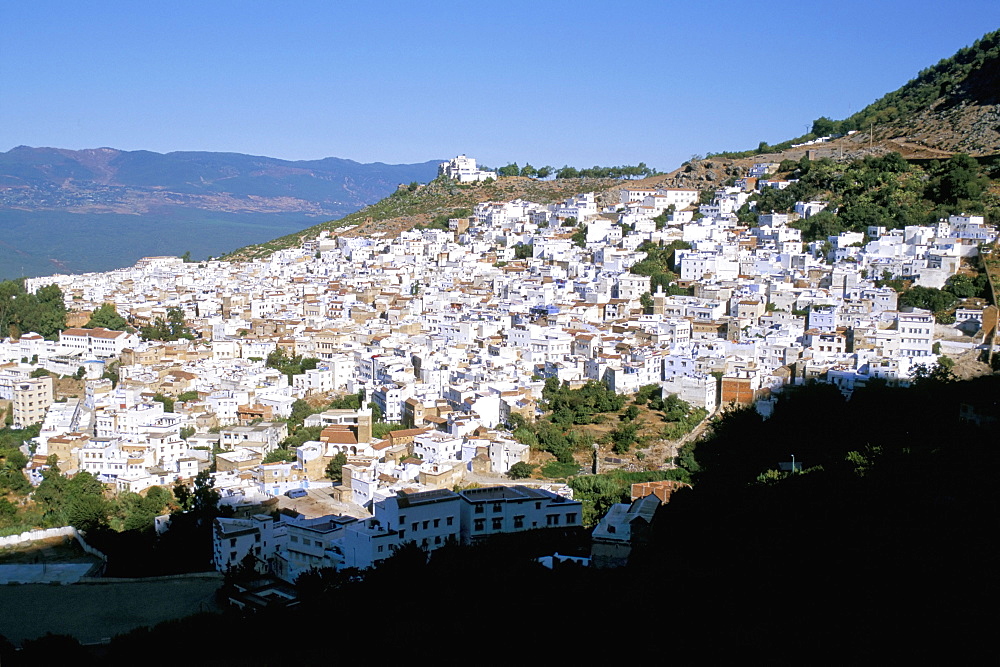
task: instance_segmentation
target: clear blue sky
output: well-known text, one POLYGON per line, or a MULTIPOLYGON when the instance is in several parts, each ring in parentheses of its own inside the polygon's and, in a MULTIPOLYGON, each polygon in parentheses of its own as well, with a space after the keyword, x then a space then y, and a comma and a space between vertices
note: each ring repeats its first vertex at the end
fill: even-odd
POLYGON ((188 1, 138 2, 11 0, 0 4, 0 152, 22 144, 76 149, 108 146, 122 149, 231 151, 291 159, 341 157, 366 162, 416 162, 466 153, 493 167, 509 162, 580 166, 645 163, 667 171, 695 153, 744 149, 802 134, 816 116, 845 117, 1000 25, 999 0, 787 2, 654 1, 355 2, 188 1))

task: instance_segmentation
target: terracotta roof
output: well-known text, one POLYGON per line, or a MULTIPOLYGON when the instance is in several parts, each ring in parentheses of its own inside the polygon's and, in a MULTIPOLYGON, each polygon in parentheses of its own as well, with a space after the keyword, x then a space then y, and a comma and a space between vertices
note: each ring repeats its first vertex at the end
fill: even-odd
POLYGON ((346 427, 334 425, 323 429, 320 436, 321 441, 334 444, 358 444, 357 435, 346 427))

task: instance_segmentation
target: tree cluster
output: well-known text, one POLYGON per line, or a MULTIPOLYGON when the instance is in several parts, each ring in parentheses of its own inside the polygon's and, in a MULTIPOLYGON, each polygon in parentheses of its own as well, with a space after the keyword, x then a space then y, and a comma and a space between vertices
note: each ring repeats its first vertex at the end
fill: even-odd
POLYGON ((181 339, 194 339, 194 335, 189 327, 187 327, 184 312, 180 307, 169 307, 167 311, 167 318, 165 322, 162 318, 156 318, 152 324, 140 328, 139 333, 143 340, 174 341, 181 339))
POLYGON ((950 98, 968 96, 971 90, 976 90, 980 84, 995 85, 995 80, 990 78, 1000 65, 1000 31, 993 31, 983 36, 971 46, 960 49, 955 55, 919 72, 918 76, 895 91, 889 93, 841 122, 822 117, 813 122, 813 132, 820 136, 845 133, 851 130, 867 130, 873 125, 904 121, 929 108, 940 98, 947 100, 942 106, 945 110, 956 103, 950 98))
POLYGON ((597 166, 579 169, 567 165, 556 171, 556 179, 575 178, 597 178, 630 179, 648 177, 657 174, 656 170, 649 167, 642 162, 634 166, 629 165, 605 167, 597 166))
POLYGON ((304 358, 300 355, 288 355, 283 348, 277 347, 268 356, 265 362, 266 367, 273 368, 286 375, 291 383, 293 376, 302 374, 309 370, 315 369, 319 363, 318 359, 310 357, 304 358))
POLYGON ((38 289, 33 295, 25 290, 23 280, 7 280, 0 283, 0 336, 4 337, 8 336, 18 337, 22 334, 33 331, 50 340, 56 340, 60 332, 66 328, 66 310, 63 293, 57 285, 53 284, 38 289))
POLYGON ((126 331, 131 329, 127 325, 127 320, 118 313, 115 305, 111 303, 105 303, 95 309, 86 325, 86 328, 103 328, 118 331, 126 331))
MULTIPOLYGON (((650 276, 650 292, 655 293, 661 288, 665 294, 687 294, 688 291, 675 285, 678 277, 674 271, 676 267, 675 256, 676 250, 691 249, 690 243, 676 240, 664 246, 661 241, 659 244, 647 241, 640 245, 637 250, 646 253, 646 257, 631 267, 629 272, 635 275, 650 276)), ((648 307, 651 311, 652 304, 651 299, 648 303, 648 307)))
POLYGON ((614 504, 630 502, 631 485, 636 483, 667 480, 689 482, 690 478, 685 470, 677 470, 638 472, 630 472, 622 470, 614 470, 608 473, 575 477, 568 482, 574 493, 574 499, 581 501, 583 505, 583 523, 588 526, 596 524, 614 504))
POLYGON ((977 159, 960 153, 945 161, 935 161, 924 167, 908 163, 897 152, 839 164, 827 158, 812 161, 805 157, 797 161, 785 160, 780 166, 795 182, 783 189, 767 188, 751 197, 752 207, 749 202, 737 212, 738 218, 746 224, 756 224, 758 213, 791 213, 796 202, 822 199, 829 202, 827 209, 792 224, 801 230, 805 241, 822 240, 845 231, 867 231, 868 226, 883 226, 889 229, 931 224, 948 215, 962 212, 994 216, 998 213, 987 191, 989 179, 977 159))

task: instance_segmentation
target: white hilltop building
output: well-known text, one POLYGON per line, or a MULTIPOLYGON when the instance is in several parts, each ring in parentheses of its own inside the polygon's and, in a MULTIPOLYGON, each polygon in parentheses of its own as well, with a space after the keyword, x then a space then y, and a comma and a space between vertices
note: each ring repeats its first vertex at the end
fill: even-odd
POLYGON ((497 172, 478 170, 475 159, 464 155, 460 155, 439 165, 439 176, 443 176, 462 183, 482 182, 490 179, 497 180, 497 172))

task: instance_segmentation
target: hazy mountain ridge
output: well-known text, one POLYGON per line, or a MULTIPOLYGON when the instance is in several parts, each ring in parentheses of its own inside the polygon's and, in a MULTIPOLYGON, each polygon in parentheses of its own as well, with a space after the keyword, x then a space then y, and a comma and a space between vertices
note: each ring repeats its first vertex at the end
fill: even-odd
POLYGON ((109 148, 77 150, 20 146, 0 155, 0 279, 60 272, 104 271, 131 264, 143 256, 190 252, 198 260, 306 227, 318 220, 345 216, 394 192, 399 183, 425 182, 435 177, 439 161, 396 165, 379 163, 365 164, 340 158, 294 161, 233 153, 125 151, 109 148))
POLYGON ((343 215, 379 199, 394 191, 398 183, 431 180, 436 174, 438 160, 415 164, 390 165, 381 163, 366 164, 340 158, 294 161, 232 153, 181 151, 162 154, 149 151, 122 151, 111 148, 76 150, 20 146, 0 155, 0 209, 41 210, 67 210, 79 213, 145 213, 168 205, 223 212, 305 213, 312 215, 343 215))

